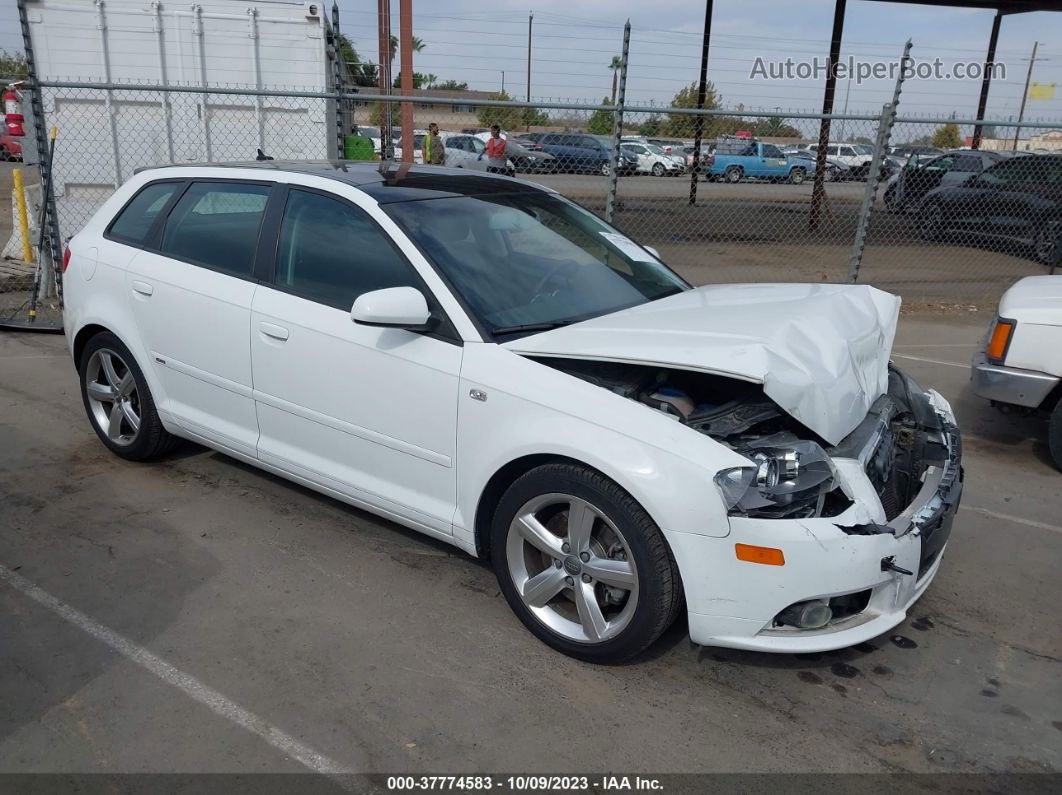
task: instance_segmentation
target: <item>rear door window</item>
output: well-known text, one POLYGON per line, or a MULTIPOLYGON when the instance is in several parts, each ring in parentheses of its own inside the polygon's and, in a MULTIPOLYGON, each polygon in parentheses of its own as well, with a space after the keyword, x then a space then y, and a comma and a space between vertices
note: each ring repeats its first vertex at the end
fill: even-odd
POLYGON ((198 182, 191 185, 169 214, 163 236, 160 253, 230 275, 249 278, 252 272, 260 224, 270 190, 268 185, 220 182, 198 182))
POLYGON ((161 182, 147 185, 138 192, 119 214, 110 227, 108 235, 116 240, 133 245, 145 245, 153 224, 159 214, 177 191, 183 187, 184 182, 161 182))

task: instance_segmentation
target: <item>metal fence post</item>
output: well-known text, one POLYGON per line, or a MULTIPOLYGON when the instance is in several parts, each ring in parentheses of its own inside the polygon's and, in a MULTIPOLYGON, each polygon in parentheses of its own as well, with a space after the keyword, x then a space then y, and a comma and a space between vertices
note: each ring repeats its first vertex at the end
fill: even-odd
POLYGON ((889 142, 893 125, 897 115, 896 111, 910 58, 912 43, 910 39, 905 44, 895 85, 892 102, 883 106, 874 147, 874 151, 867 176, 863 199, 859 212, 852 252, 849 263, 847 283, 855 283, 858 279, 870 221, 881 177, 881 168, 889 142))
POLYGON ((623 40, 617 100, 613 113, 613 142, 610 160, 609 181, 604 218, 607 223, 611 223, 614 215, 618 185, 621 139, 622 135, 623 113, 628 62, 631 26, 629 18, 625 24, 623 40))
POLYGON ((331 14, 331 35, 333 62, 333 74, 335 97, 336 155, 336 159, 340 160, 344 159, 344 141, 346 132, 343 121, 342 98, 344 92, 343 79, 344 69, 340 33, 340 13, 337 1, 333 3, 331 14))
MULTIPOLYGON (((43 105, 43 97, 40 82, 37 74, 25 0, 18 0, 18 9, 29 83, 31 113, 33 118, 34 134, 42 187, 50 178, 52 164, 49 155, 48 135, 43 105)), ((57 266, 61 259, 61 243, 53 191, 47 202, 46 219, 40 230, 40 253, 42 257, 47 253, 52 267, 44 273, 45 296, 51 295, 54 280, 54 292, 62 300, 62 288, 57 266), (47 236, 48 246, 44 245, 47 236)), ((38 267, 45 267, 42 261, 38 267)))

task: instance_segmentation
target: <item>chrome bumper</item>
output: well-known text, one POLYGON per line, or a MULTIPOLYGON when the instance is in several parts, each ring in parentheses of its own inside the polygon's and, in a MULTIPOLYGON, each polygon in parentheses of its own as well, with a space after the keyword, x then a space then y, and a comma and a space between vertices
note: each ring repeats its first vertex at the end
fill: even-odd
POLYGON ((1036 371, 989 364, 983 352, 978 352, 973 357, 971 369, 971 379, 975 393, 983 398, 1002 403, 1033 408, 1038 407, 1060 381, 1059 377, 1036 371))

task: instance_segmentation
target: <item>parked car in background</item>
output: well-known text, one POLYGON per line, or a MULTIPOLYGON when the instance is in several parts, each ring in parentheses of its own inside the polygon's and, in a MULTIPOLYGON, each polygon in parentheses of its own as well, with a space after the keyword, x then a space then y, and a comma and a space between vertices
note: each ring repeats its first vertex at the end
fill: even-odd
POLYGON ((759 142, 755 139, 737 138, 722 138, 717 141, 713 162, 705 178, 721 178, 728 183, 735 183, 747 178, 754 178, 775 181, 787 180, 795 184, 801 184, 808 172, 807 161, 802 159, 791 160, 784 155, 779 147, 773 144, 759 142))
MULTIPOLYGON (((842 164, 849 173, 848 177, 855 178, 861 167, 868 167, 873 155, 858 150, 854 144, 836 143, 831 142, 827 148, 827 156, 837 162, 842 164)), ((813 144, 808 147, 809 152, 817 153, 819 144, 813 144)))
POLYGON ((654 137, 650 137, 644 142, 658 146, 663 150, 665 154, 671 155, 678 149, 685 145, 686 142, 676 139, 654 137))
POLYGON ((1062 154, 1033 155, 1005 159, 958 185, 939 187, 925 194, 919 212, 919 227, 924 239, 935 240, 959 230, 966 237, 1010 242, 1029 247, 1038 261, 1057 267, 1062 249, 1062 154))
MULTIPOLYGON (((538 141, 538 147, 557 158, 558 172, 590 172, 608 176, 610 172, 612 151, 611 141, 605 137, 581 133, 547 133, 538 141)), ((630 152, 620 150, 619 170, 620 174, 633 174, 637 168, 637 156, 630 152)))
POLYGON ((984 150, 958 150, 930 159, 912 158, 909 163, 889 179, 882 199, 890 211, 897 212, 919 206, 926 193, 938 187, 961 184, 973 176, 1011 156, 1010 152, 1000 152, 984 150))
MULTIPOLYGON (((709 170, 711 165, 714 161, 714 155, 708 141, 703 141, 700 154, 701 167, 701 171, 705 173, 709 170)), ((687 171, 692 171, 694 167, 694 146, 690 144, 681 146, 679 153, 684 158, 687 171)), ((714 150, 714 141, 712 141, 712 147, 714 150)))
POLYGON ((0 161, 22 161, 22 147, 21 138, 8 134, 5 130, 0 133, 0 161))
MULTIPOLYGON (((792 162, 803 161, 805 165, 807 178, 813 176, 817 165, 816 153, 810 151, 805 148, 796 150, 786 155, 792 162)), ((839 181, 849 174, 848 169, 844 164, 827 157, 823 182, 839 181)))
POLYGON ((622 142, 620 151, 634 154, 637 159, 636 166, 636 172, 660 177, 679 174, 686 172, 686 164, 684 156, 676 154, 672 155, 665 154, 664 150, 655 145, 632 142, 622 142))
POLYGON ((987 332, 983 348, 973 356, 971 376, 975 393, 991 401, 994 406, 1041 414, 1048 419, 1047 438, 1050 455, 1056 467, 1062 471, 1062 274, 1025 277, 1012 286, 1000 300, 997 317, 987 332))
POLYGON ((934 156, 944 154, 945 150, 935 147, 924 145, 917 145, 906 144, 890 147, 890 154, 906 163, 913 156, 934 156))
MULTIPOLYGON (((119 188, 70 243, 64 258, 64 327, 88 423, 108 451, 134 462, 158 457, 184 437, 491 561, 503 597, 530 632, 557 651, 601 664, 640 655, 685 613, 691 640, 698 644, 778 653, 821 652, 867 642, 901 623, 938 573, 962 493, 961 439, 954 414, 942 395, 917 383, 890 363, 900 299, 865 284, 726 284, 693 288, 639 243, 554 191, 518 180, 430 166, 391 170, 370 163, 272 162, 255 164, 178 166, 142 170, 119 188)), ((435 605, 434 622, 450 628, 454 605, 435 605)))
POLYGON ((557 159, 554 155, 536 148, 536 143, 523 137, 515 138, 510 137, 507 141, 507 155, 514 168, 516 173, 555 173, 558 169, 557 159))
MULTIPOLYGON (((446 166, 481 171, 486 171, 489 165, 486 155, 486 145, 478 135, 473 135, 446 133, 439 133, 445 142, 446 150, 446 166)), ((510 156, 507 160, 507 175, 511 176, 516 173, 515 164, 510 156)), ((418 152, 422 151, 419 146, 418 152)))

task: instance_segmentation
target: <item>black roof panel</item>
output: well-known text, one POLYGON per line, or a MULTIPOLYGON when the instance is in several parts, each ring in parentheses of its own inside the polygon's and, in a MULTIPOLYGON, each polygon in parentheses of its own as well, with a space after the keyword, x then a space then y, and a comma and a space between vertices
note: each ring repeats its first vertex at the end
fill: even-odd
POLYGON ((498 194, 540 193, 549 189, 519 180, 497 175, 451 168, 393 163, 382 169, 380 162, 346 161, 294 161, 269 160, 225 163, 177 164, 173 166, 259 169, 263 171, 283 171, 329 178, 355 186, 382 204, 416 200, 463 196, 498 194))

